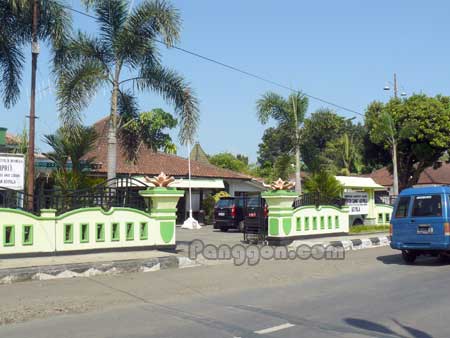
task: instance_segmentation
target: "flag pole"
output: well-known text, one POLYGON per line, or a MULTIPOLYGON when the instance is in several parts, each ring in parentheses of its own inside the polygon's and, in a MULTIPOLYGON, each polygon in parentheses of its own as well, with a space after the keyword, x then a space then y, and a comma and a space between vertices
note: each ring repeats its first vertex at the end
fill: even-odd
POLYGON ((188 182, 189 204, 189 215, 188 219, 186 219, 182 226, 182 228, 187 229, 200 229, 201 227, 198 222, 198 221, 194 219, 193 215, 192 206, 192 195, 191 174, 191 160, 190 156, 191 148, 191 143, 189 139, 187 146, 188 146, 188 182))

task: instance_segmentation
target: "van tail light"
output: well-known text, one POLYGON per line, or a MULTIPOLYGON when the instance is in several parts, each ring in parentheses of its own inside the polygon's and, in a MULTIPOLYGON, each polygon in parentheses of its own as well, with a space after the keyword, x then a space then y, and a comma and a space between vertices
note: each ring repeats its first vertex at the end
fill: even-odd
POLYGON ((234 217, 232 218, 236 217, 236 206, 232 205, 234 206, 231 208, 231 217, 234 217))
POLYGON ((445 236, 450 236, 450 224, 449 222, 445 222, 447 223, 444 223, 444 230, 445 236))
POLYGON ((266 205, 264 208, 264 217, 268 217, 268 208, 266 205))
POLYGON ((391 222, 390 226, 389 231, 390 236, 392 236, 393 232, 393 226, 391 222))

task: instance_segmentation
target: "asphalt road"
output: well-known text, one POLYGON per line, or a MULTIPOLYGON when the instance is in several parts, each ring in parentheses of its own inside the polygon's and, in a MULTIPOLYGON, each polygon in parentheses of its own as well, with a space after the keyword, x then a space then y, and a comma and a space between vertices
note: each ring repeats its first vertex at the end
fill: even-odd
POLYGON ((59 337, 132 337, 281 337, 450 337, 449 313, 450 265, 444 265, 431 258, 422 259, 414 266, 404 265, 398 253, 388 248, 379 248, 350 252, 344 261, 266 261, 254 267, 225 264, 204 267, 135 274, 61 280, 28 282, 0 286, 0 317, 5 324, 0 327, 0 337, 59 337))

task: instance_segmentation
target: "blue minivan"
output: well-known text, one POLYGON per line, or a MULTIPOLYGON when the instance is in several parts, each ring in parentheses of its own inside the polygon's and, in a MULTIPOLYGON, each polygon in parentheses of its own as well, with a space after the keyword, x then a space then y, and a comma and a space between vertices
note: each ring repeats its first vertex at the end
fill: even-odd
POLYGON ((419 255, 426 255, 439 256, 445 260, 448 256, 450 249, 450 187, 434 187, 410 188, 402 191, 397 199, 391 220, 391 247, 402 251, 402 255, 405 262, 410 264, 414 262, 419 255))

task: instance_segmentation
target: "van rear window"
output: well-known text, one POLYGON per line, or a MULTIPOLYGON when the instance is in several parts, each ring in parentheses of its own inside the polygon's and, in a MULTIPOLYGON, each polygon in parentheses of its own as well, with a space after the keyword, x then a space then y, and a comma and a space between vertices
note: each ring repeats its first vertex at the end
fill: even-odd
POLYGON ((395 215, 396 218, 403 218, 408 216, 408 209, 410 201, 410 197, 400 197, 397 207, 395 215))
POLYGON ((414 217, 437 217, 442 216, 442 204, 441 195, 422 195, 420 196, 415 196, 414 201, 412 215, 414 217))

